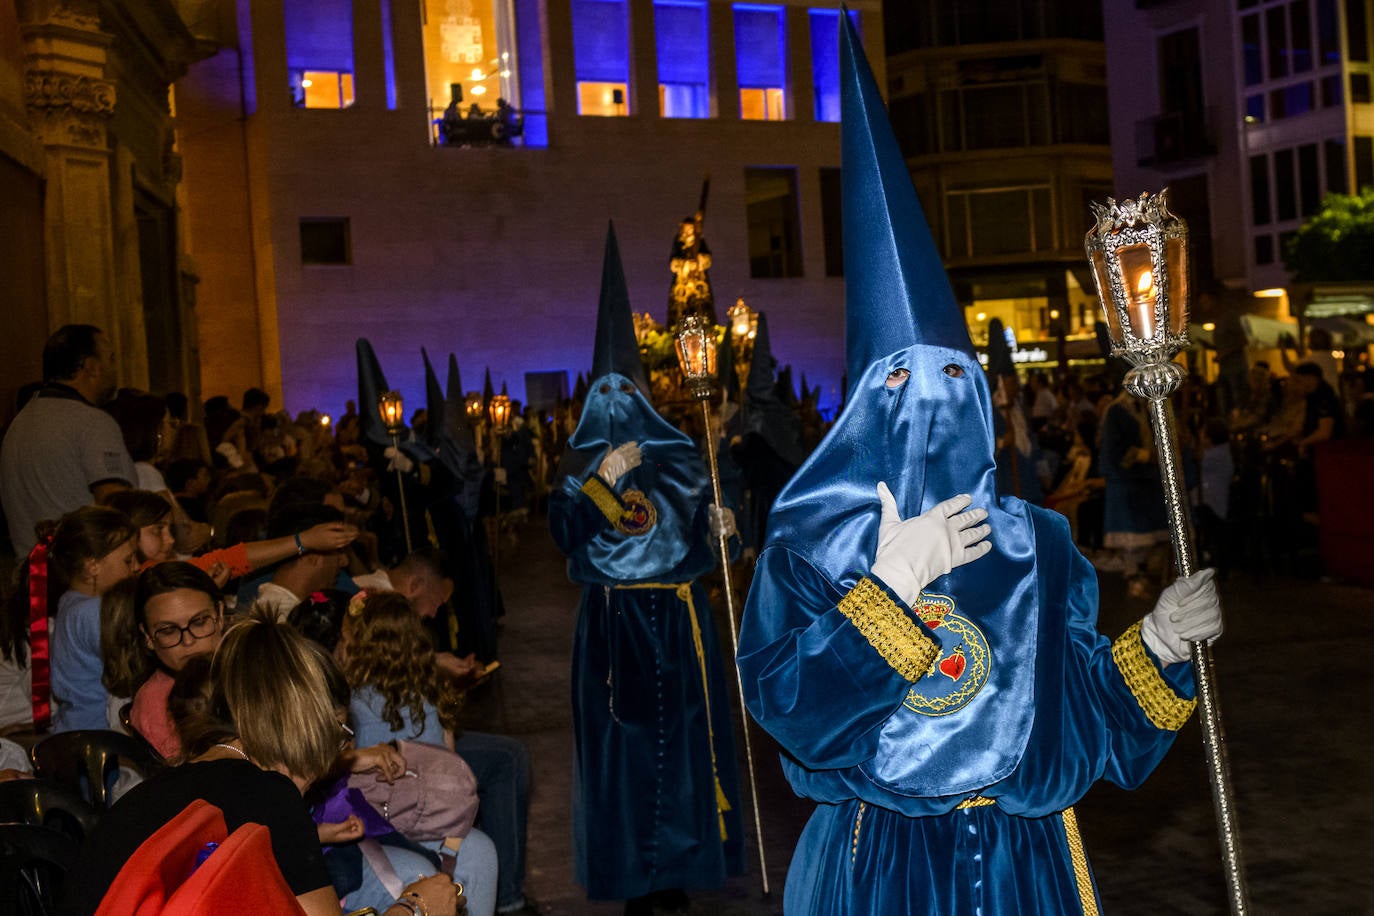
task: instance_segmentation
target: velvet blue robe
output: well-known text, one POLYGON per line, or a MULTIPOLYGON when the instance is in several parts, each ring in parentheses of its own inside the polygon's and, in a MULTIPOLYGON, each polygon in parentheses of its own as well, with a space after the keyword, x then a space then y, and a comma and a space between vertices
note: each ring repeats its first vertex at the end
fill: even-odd
POLYGON ((549 498, 552 536, 568 558, 569 578, 584 585, 574 643, 572 681, 576 752, 574 774, 575 873, 591 899, 627 899, 662 889, 719 886, 743 868, 742 825, 727 681, 706 592, 695 580, 715 565, 706 511, 712 494, 693 442, 661 419, 627 379, 614 373, 596 381, 562 466, 562 479, 549 498), (609 445, 639 441, 644 461, 608 488, 594 474, 609 445), (607 493, 642 508, 643 501, 654 507, 649 525, 641 515, 630 533, 613 523, 605 511, 607 493), (688 605, 674 588, 630 588, 645 584, 689 585, 700 638, 699 653, 688 605), (717 781, 728 811, 719 811, 717 781))
POLYGON ((1169 747, 1193 692, 1187 663, 1161 669, 1132 629, 1120 642, 1137 664, 1129 684, 1108 640, 1096 631, 1097 582, 1094 570, 1074 546, 1063 517, 996 493, 990 396, 973 357, 956 349, 917 345, 880 358, 863 374, 835 428, 779 497, 748 599, 738 655, 749 711, 785 748, 783 769, 796 792, 819 803, 793 858, 784 899, 786 912, 799 914, 992 913, 1060 913, 1088 911, 1097 901, 1070 807, 1101 777, 1130 788, 1143 781, 1169 747), (904 519, 962 491, 989 512, 991 553, 930 582, 913 610, 868 573, 876 550, 879 508, 874 489, 879 479, 888 482, 904 519), (853 602, 858 595, 893 618, 916 623, 916 638, 939 644, 929 669, 909 680, 858 627, 853 602), (1141 698, 1148 686, 1178 720, 1166 727, 1154 725, 1141 698), (897 368, 911 371, 902 385, 884 383, 897 368))

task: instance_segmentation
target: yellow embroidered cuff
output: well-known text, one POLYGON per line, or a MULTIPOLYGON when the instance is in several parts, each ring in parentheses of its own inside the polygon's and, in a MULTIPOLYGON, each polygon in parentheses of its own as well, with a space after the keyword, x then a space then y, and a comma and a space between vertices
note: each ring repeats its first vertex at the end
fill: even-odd
POLYGON ((619 499, 600 477, 594 473, 581 487, 581 491, 590 498, 607 519, 614 525, 619 522, 624 508, 619 499))
POLYGON ((939 653, 938 643, 929 637, 883 589, 868 578, 863 578, 839 603, 838 608, 855 626, 865 638, 900 675, 913 684, 924 675, 939 653))
POLYGON ((617 531, 632 536, 645 535, 656 523, 656 509, 644 494, 637 490, 627 490, 620 496, 610 489, 598 475, 593 474, 579 489, 588 496, 617 531))
POLYGON ((1155 663, 1146 652, 1141 636, 1141 623, 1137 622, 1123 633, 1113 644, 1112 657, 1124 681, 1149 721, 1157 728, 1173 731, 1179 730, 1193 713, 1197 701, 1180 697, 1164 679, 1155 663))

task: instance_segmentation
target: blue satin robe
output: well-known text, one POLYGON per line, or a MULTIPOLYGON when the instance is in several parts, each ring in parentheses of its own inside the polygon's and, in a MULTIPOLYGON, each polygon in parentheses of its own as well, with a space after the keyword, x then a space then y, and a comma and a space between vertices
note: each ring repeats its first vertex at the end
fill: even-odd
POLYGON ((641 438, 645 464, 617 482, 616 492, 640 488, 655 507, 659 516, 653 532, 637 538, 619 532, 581 488, 599 463, 593 459, 582 472, 567 476, 550 496, 549 513, 553 538, 568 557, 569 578, 584 585, 573 651, 572 686, 575 738, 574 798, 575 874, 593 900, 629 899, 661 889, 715 887, 743 869, 741 810, 726 679, 707 594, 694 580, 715 566, 706 513, 711 494, 690 444, 685 457, 677 442, 641 438), (704 695, 701 668, 687 605, 672 589, 625 589, 619 585, 690 583, 706 666, 709 700, 704 695), (716 791, 717 777, 730 809, 724 815, 726 839, 722 842, 716 791))
MULTIPOLYGON (((1142 783, 1171 745, 1175 732, 1157 728, 1148 720, 1113 662, 1110 642, 1096 631, 1097 581, 1093 568, 1074 547, 1063 517, 1005 498, 1001 508, 1030 522, 1035 571, 1035 629, 1000 646, 995 625, 986 628, 993 658, 1032 647, 1017 663, 1032 665, 1029 726, 1018 754, 1015 744, 1023 730, 1014 704, 1001 707, 1001 721, 975 702, 940 719, 921 717, 903 705, 913 685, 896 672, 836 607, 862 573, 832 581, 786 545, 769 546, 760 557, 741 634, 740 661, 750 712, 785 748, 783 768, 796 792, 819 803, 793 857, 783 905, 788 914, 965 914, 1076 913, 1097 899, 1075 829, 1061 814, 1102 777, 1128 789, 1142 783), (934 752, 939 762, 929 774, 902 764, 934 752), (963 789, 959 793, 920 790, 922 780, 963 789), (959 809, 962 801, 979 795, 993 804, 959 809), (1001 775, 986 784, 977 781, 991 766, 1001 775), (1003 757, 988 761, 985 751, 1000 744, 1003 757), (934 727, 932 746, 925 745, 921 729, 934 727), (1083 875, 1074 874, 1075 853, 1083 863, 1083 875)), ((1180 664, 1161 669, 1166 683, 1181 697, 1192 697, 1191 666, 1180 664)), ((927 630, 948 651, 951 634, 927 630)), ((952 584, 943 576, 928 591, 952 584)))

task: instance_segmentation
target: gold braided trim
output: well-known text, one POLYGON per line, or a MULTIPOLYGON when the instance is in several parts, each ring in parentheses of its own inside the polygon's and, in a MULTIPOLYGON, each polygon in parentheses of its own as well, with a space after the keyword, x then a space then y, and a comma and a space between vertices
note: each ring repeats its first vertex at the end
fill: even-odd
POLYGON ((613 491, 609 489, 598 475, 593 474, 580 488, 583 493, 588 496, 612 525, 619 523, 624 507, 613 491))
POLYGON ((1141 636, 1141 623, 1137 622, 1125 631, 1112 645, 1112 657, 1125 683, 1149 721, 1156 727, 1163 730, 1177 731, 1185 724, 1194 711, 1197 701, 1181 698, 1163 678, 1157 666, 1147 654, 1141 636))
POLYGON ((839 603, 838 608, 856 627, 865 638, 902 677, 913 684, 923 677, 939 654, 939 644, 929 637, 883 589, 868 578, 863 578, 839 603))
POLYGON ((1096 896, 1091 874, 1074 810, 1070 807, 1062 812, 1061 816, 1065 831, 1081 906, 1084 916, 1099 916, 1096 896))
POLYGON ((851 850, 851 867, 855 864, 857 856, 857 851, 859 843, 863 817, 866 809, 866 803, 860 800, 854 822, 853 836, 851 850))
POLYGON ((974 808, 995 805, 996 803, 995 799, 979 796, 976 796, 963 800, 957 806, 956 810, 974 808))

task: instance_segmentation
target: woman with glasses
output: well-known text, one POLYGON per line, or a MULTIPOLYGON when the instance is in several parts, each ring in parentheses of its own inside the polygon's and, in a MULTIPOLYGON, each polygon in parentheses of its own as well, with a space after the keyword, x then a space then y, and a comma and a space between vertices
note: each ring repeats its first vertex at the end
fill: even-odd
POLYGON ((135 693, 129 719, 134 728, 168 760, 181 757, 181 746, 166 705, 176 675, 191 657, 213 653, 220 641, 223 623, 223 607, 216 584, 206 572, 186 562, 164 562, 144 569, 137 578, 132 605, 131 633, 119 636, 117 626, 108 634, 107 653, 128 652, 131 670, 140 666, 149 674, 135 693))

